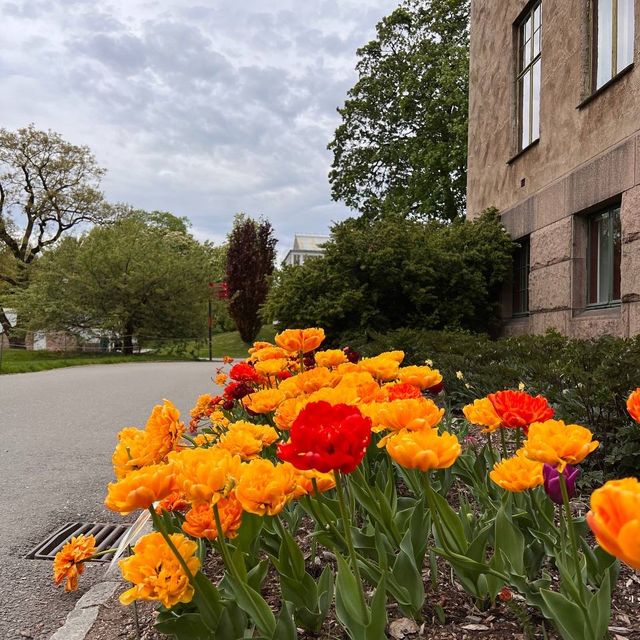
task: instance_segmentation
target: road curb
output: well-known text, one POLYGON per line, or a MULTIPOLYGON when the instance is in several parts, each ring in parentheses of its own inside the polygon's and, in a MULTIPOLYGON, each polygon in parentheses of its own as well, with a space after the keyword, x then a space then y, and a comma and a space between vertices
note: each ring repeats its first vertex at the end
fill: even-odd
POLYGON ((84 640, 92 627, 97 618, 99 612, 100 606, 106 602, 114 593, 121 583, 118 581, 109 581, 96 584, 92 587, 79 599, 74 608, 68 615, 63 626, 58 629, 50 638, 50 640, 84 640))

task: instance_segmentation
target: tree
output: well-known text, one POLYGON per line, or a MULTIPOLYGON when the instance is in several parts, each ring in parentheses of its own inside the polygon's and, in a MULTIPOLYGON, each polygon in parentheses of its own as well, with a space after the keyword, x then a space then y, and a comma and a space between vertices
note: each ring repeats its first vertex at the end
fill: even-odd
POLYGON ((260 309, 266 299, 269 287, 269 278, 274 270, 276 240, 273 236, 273 229, 268 221, 261 219, 257 221, 240 214, 235 217, 233 228, 229 236, 227 258, 227 285, 229 297, 229 312, 234 321, 244 343, 251 343, 259 333, 262 324, 260 309))
POLYGON ((30 287, 18 298, 22 309, 31 308, 31 328, 60 329, 69 331, 106 333, 122 341, 124 353, 132 353, 134 338, 140 343, 170 338, 188 340, 204 337, 206 333, 208 282, 223 275, 214 271, 218 259, 216 248, 198 243, 188 232, 184 220, 166 213, 131 211, 110 225, 95 227, 81 237, 66 237, 53 249, 45 253, 35 266, 30 287))
MULTIPOLYGON (((69 144, 58 133, 39 131, 31 125, 14 133, 0 128, 0 249, 5 252, 5 259, 0 262, 0 280, 3 284, 3 299, 10 304, 13 295, 29 283, 29 268, 45 249, 55 244, 67 231, 84 223, 102 222, 111 216, 111 209, 107 206, 99 189, 100 180, 104 172, 98 165, 88 147, 69 144)), ((0 303, 0 323, 9 336, 18 339, 12 330, 0 303)))
POLYGON ((499 293, 503 284, 510 277, 513 243, 502 226, 497 212, 492 209, 473 222, 462 219, 451 223, 421 222, 390 214, 379 220, 349 219, 333 227, 331 240, 325 244, 325 256, 294 267, 285 267, 276 275, 265 309, 287 327, 321 326, 336 340, 342 335, 356 335, 371 330, 382 332, 400 328, 463 329, 479 332, 495 330, 499 322, 499 293))
POLYGON ((335 155, 329 176, 334 200, 341 200, 371 219, 390 212, 413 218, 453 220, 465 210, 468 101, 469 0, 405 0, 402 5, 377 25, 377 37, 358 50, 357 70, 359 78, 339 112, 343 119, 328 147, 335 155))

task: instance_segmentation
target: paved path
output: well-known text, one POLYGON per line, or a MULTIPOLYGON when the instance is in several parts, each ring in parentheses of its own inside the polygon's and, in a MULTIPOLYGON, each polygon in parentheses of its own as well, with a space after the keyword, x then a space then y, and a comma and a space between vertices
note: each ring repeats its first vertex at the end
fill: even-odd
POLYGON ((52 562, 23 559, 29 550, 64 523, 78 519, 102 522, 117 522, 122 518, 102 507, 106 485, 113 477, 110 459, 116 440, 115 435, 124 426, 143 426, 152 407, 166 397, 176 404, 184 416, 201 393, 212 391, 215 366, 204 362, 178 362, 83 366, 42 372, 0 376, 0 636, 1 640, 46 639, 60 626, 80 596, 94 583, 103 580, 104 565, 91 564, 82 577, 78 593, 68 594, 54 588, 51 578, 52 562))

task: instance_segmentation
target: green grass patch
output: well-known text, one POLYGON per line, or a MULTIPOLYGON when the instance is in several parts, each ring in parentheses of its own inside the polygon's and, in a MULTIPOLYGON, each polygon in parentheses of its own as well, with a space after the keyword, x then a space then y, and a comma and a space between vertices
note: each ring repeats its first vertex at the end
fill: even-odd
MULTIPOLYGON (((243 358, 247 357, 247 351, 251 345, 243 342, 237 332, 226 332, 213 335, 212 344, 212 354, 214 358, 220 358, 226 355, 236 358, 243 358)), ((272 325, 264 325, 259 334, 257 340, 264 341, 273 342, 277 329, 272 325)), ((208 358, 208 346, 206 342, 199 346, 197 353, 200 358, 208 358)))
MULTIPOLYGON (((8 374, 41 371, 72 366, 96 364, 115 364, 131 362, 174 361, 208 358, 208 345, 206 341, 195 343, 178 345, 140 354, 126 355, 115 353, 65 352, 36 351, 20 349, 10 349, 4 348, 0 365, 0 374, 8 374)), ((212 344, 212 354, 214 358, 221 358, 226 355, 236 358, 245 358, 250 345, 243 343, 237 331, 214 334, 212 344)), ((277 331, 272 325, 264 325, 257 339, 272 342, 277 331)))

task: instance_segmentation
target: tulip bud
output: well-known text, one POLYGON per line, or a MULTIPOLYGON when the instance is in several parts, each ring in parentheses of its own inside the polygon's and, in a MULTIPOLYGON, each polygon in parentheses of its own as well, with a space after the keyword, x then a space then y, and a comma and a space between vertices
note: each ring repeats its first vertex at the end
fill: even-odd
MULTIPOLYGON (((553 502, 557 504, 563 504, 562 493, 560 483, 560 474, 556 468, 548 464, 544 464, 543 469, 544 488, 546 493, 553 502)), ((569 500, 575 495, 575 483, 580 474, 580 469, 571 465, 567 465, 563 471, 569 500)))

